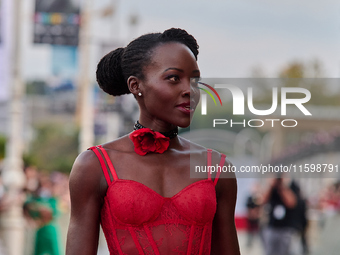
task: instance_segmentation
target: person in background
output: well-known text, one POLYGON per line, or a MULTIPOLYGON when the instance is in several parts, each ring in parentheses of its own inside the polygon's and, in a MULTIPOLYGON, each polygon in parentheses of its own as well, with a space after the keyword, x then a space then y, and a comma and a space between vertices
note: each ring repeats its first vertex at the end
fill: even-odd
POLYGON ((246 205, 247 211, 247 247, 249 248, 252 246, 255 235, 256 237, 259 233, 260 227, 260 222, 262 199, 258 185, 259 184, 255 184, 252 188, 250 194, 247 199, 246 205))
POLYGON ((56 222, 56 219, 58 215, 58 199, 54 196, 53 191, 53 184, 47 174, 41 174, 39 177, 39 181, 37 189, 30 194, 27 194, 27 199, 24 205, 24 212, 27 218, 33 220, 37 228, 36 233, 34 249, 34 255, 58 255, 62 254, 60 244, 60 233, 59 228, 56 222))
POLYGON ((296 181, 292 181, 290 185, 291 190, 293 191, 296 197, 297 201, 297 203, 294 209, 293 218, 293 224, 294 228, 298 231, 299 236, 300 234, 301 242, 302 254, 305 255, 309 254, 309 247, 307 237, 308 220, 307 215, 307 200, 303 198, 300 188, 296 181))
POLYGON ((287 179, 280 176, 273 179, 267 191, 264 195, 264 199, 263 204, 268 203, 269 207, 269 213, 268 226, 264 230, 263 234, 265 254, 268 255, 290 255, 291 249, 292 239, 296 233, 294 222, 294 210, 297 204, 297 198, 293 191, 287 183, 287 179))

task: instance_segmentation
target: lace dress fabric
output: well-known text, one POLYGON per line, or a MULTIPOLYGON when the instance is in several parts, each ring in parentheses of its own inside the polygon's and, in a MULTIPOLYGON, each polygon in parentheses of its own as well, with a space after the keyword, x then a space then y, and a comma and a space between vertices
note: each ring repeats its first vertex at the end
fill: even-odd
MULTIPOLYGON (((216 211, 216 199, 215 186, 219 176, 219 172, 213 181, 208 173, 208 179, 198 181, 186 187, 172 197, 164 197, 143 184, 132 180, 119 179, 110 160, 106 151, 100 146, 96 146, 89 148, 94 151, 98 158, 109 186, 104 200, 104 204, 101 211, 101 225, 106 238, 109 250, 111 255, 119 254, 120 255, 161 255, 165 254, 170 255, 174 254, 193 255, 210 254, 212 226, 212 222, 216 211), (113 181, 110 180, 109 170, 113 177, 113 181)), ((209 148, 207 161, 209 167, 211 164, 211 151, 209 148)), ((224 165, 225 155, 222 154, 220 166, 224 165)))

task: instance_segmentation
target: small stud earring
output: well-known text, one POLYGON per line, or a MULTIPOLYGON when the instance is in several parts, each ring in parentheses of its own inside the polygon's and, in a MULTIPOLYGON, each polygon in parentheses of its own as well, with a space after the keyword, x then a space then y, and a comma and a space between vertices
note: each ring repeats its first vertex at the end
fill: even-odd
POLYGON ((140 92, 139 91, 138 96, 142 96, 142 93, 140 92))

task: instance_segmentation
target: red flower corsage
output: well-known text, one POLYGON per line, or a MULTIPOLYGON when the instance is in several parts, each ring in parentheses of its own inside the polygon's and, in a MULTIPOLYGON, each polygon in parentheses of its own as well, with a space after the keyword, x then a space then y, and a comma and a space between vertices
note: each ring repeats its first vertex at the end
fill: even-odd
POLYGON ((145 155, 150 152, 157 153, 162 153, 167 150, 168 146, 169 148, 169 143, 170 139, 159 132, 154 131, 149 128, 142 128, 132 132, 129 136, 129 137, 132 141, 134 144, 134 149, 137 154, 141 155, 145 155))

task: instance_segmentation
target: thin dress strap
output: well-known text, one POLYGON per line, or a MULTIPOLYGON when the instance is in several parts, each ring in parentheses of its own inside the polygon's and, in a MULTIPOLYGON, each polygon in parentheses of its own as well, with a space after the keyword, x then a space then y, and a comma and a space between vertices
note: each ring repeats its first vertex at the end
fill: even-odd
POLYGON ((212 151, 211 149, 207 149, 207 166, 208 180, 211 180, 211 173, 210 171, 211 167, 212 155, 212 151))
POLYGON ((119 179, 116 172, 110 159, 105 149, 100 145, 98 146, 101 151, 102 152, 109 167, 109 169, 113 177, 114 181, 118 180, 119 179))
POLYGON ((88 150, 92 150, 96 155, 99 160, 102 169, 106 180, 108 185, 112 184, 111 183, 111 179, 109 173, 110 170, 111 174, 112 175, 114 180, 118 180, 118 177, 111 161, 106 151, 102 147, 100 144, 99 146, 95 146, 88 148, 88 150), (109 171, 107 168, 105 161, 109 167, 109 171))
POLYGON ((219 172, 218 170, 214 180, 214 185, 216 186, 218 180, 220 175, 225 162, 226 156, 226 155, 221 153, 221 157, 219 165, 221 167, 219 168, 220 170, 219 172))
MULTIPOLYGON (((219 165, 220 168, 218 169, 221 169, 216 171, 217 173, 214 180, 214 183, 215 187, 219 178, 223 167, 225 162, 226 156, 226 155, 221 153, 221 157, 219 165)), ((211 167, 212 155, 212 151, 211 149, 207 149, 207 166, 208 180, 211 180, 211 173, 210 171, 211 167)))

